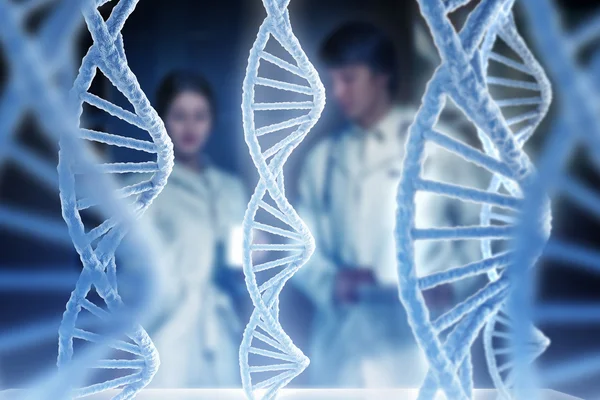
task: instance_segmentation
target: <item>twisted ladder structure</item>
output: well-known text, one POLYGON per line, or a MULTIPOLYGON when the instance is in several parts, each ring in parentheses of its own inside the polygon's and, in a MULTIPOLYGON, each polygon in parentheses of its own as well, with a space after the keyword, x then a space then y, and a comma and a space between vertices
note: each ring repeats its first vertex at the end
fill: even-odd
POLYGON ((248 206, 243 223, 244 241, 244 271, 248 290, 255 308, 244 332, 240 352, 240 364, 243 386, 249 399, 273 399, 278 391, 306 368, 310 360, 295 346, 278 321, 279 308, 278 297, 286 282, 310 257, 314 249, 314 241, 308 229, 285 197, 283 165, 293 150, 317 122, 324 107, 325 93, 316 71, 309 61, 292 31, 287 8, 290 0, 262 0, 268 14, 260 29, 250 54, 243 90, 242 104, 245 139, 254 163, 259 171, 260 179, 248 206), (292 96, 300 97, 300 101, 260 102, 256 100, 261 89, 271 90, 269 98, 275 95, 285 98, 292 96), (287 76, 286 80, 270 79, 259 74, 268 64, 287 76), (293 60, 287 61, 268 50, 268 41, 273 38, 293 60), (270 238, 268 244, 257 243, 254 233, 259 231, 270 238), (255 264, 253 260, 257 252, 270 256, 266 262, 255 264), (259 125, 260 120, 265 120, 265 114, 278 122, 259 125), (264 139, 271 137, 277 142, 267 146, 264 139))
MULTIPOLYGON (((88 1, 83 3, 81 9, 94 42, 84 58, 72 91, 72 97, 78 118, 82 115, 84 102, 143 130, 148 132, 151 140, 140 140, 109 133, 80 128, 77 137, 63 136, 60 143, 59 175, 61 204, 70 235, 83 263, 83 271, 67 304, 59 332, 58 367, 66 366, 73 357, 75 339, 94 343, 102 340, 101 335, 84 329, 77 324, 81 311, 85 310, 100 319, 105 319, 110 312, 117 313, 124 306, 117 290, 115 252, 128 230, 131 222, 125 213, 112 213, 92 229, 87 229, 82 220, 81 211, 96 207, 101 210, 115 202, 104 190, 97 190, 96 181, 117 174, 131 173, 150 174, 149 178, 138 183, 113 190, 117 197, 130 202, 136 217, 140 216, 163 188, 173 165, 172 145, 162 122, 140 88, 135 76, 127 65, 120 30, 136 4, 137 0, 122 0, 114 8, 108 20, 104 20, 97 8, 100 4, 88 1), (93 141, 151 154, 154 161, 117 163, 99 163, 92 166, 82 164, 80 155, 77 151, 79 141, 93 141), (127 99, 133 107, 133 111, 128 111, 88 91, 97 72, 101 72, 127 99), (96 304, 88 298, 92 289, 103 299, 107 309, 96 304)), ((130 324, 126 340, 110 343, 111 347, 121 352, 120 358, 103 360, 91 367, 103 369, 123 369, 131 372, 126 375, 75 390, 75 396, 83 396, 118 387, 123 389, 114 399, 129 399, 150 382, 158 367, 158 354, 148 335, 140 325, 130 324)))
MULTIPOLYGON (((9 71, 8 79, 0 98, 0 169, 7 171, 6 165, 12 163, 21 171, 55 195, 58 191, 58 181, 55 166, 18 141, 16 135, 20 124, 26 113, 31 112, 41 123, 41 130, 51 142, 57 142, 62 128, 50 117, 57 111, 55 99, 51 97, 51 81, 57 74, 68 73, 73 67, 65 55, 70 50, 72 34, 80 24, 80 16, 73 1, 62 1, 42 22, 36 37, 25 33, 25 25, 27 18, 38 10, 40 2, 34 1, 15 3, 4 0, 0 2, 0 39, 9 71)), ((58 218, 51 218, 27 208, 3 203, 0 207, 0 226, 5 233, 27 238, 36 244, 45 241, 64 248, 70 248, 71 242, 63 222, 58 218)), ((0 292, 9 292, 24 299, 33 292, 39 295, 52 295, 56 293, 68 293, 77 279, 70 274, 45 271, 43 266, 33 265, 16 269, 3 265, 0 270, 0 292)), ((30 317, 27 322, 14 326, 8 326, 7 320, 0 335, 0 354, 25 351, 41 344, 55 342, 59 321, 33 321, 30 317)), ((38 398, 51 398, 46 393, 38 398)), ((44 195, 40 189, 40 199, 44 195)))
MULTIPOLYGON (((28 111, 34 111, 42 107, 32 92, 45 83, 45 79, 51 79, 60 74, 68 74, 73 68, 70 58, 65 56, 71 49, 73 32, 80 26, 80 14, 71 10, 76 5, 74 0, 62 1, 48 18, 44 20, 36 39, 24 33, 25 20, 47 2, 33 0, 17 4, 6 0, 0 3, 2 10, 2 42, 10 69, 9 78, 0 100, 0 167, 10 162, 52 191, 56 191, 58 182, 55 166, 15 140, 14 136, 20 123, 28 111), (29 70, 35 70, 35 76, 40 78, 37 82, 27 74, 29 70)), ((0 223, 7 228, 70 246, 70 240, 62 223, 31 215, 15 208, 2 205, 0 209, 0 223)), ((57 141, 56 128, 43 130, 52 140, 57 141)), ((10 281, 25 279, 31 276, 29 271, 20 278, 15 275, 10 281)))
MULTIPOLYGON (((40 123, 44 133, 55 143, 61 135, 75 137, 77 133, 72 115, 68 111, 66 96, 62 96, 56 76, 68 77, 72 71, 69 57, 73 32, 77 27, 81 18, 74 0, 65 0, 50 11, 50 15, 42 24, 37 39, 25 33, 24 21, 41 6, 45 6, 48 1, 30 1, 17 4, 6 1, 0 2, 0 37, 11 72, 11 79, 5 88, 0 105, 0 122, 2 126, 2 161, 11 160, 47 187, 56 190, 58 185, 55 173, 49 163, 15 142, 12 137, 21 116, 32 111, 40 123)), ((116 334, 128 324, 138 320, 142 310, 147 304, 152 262, 144 243, 137 242, 133 237, 129 237, 122 253, 121 262, 129 267, 129 273, 134 271, 143 264, 143 279, 136 279, 140 289, 139 302, 121 308, 118 317, 108 314, 105 323, 112 327, 111 334, 116 334)), ((34 383, 37 389, 25 395, 32 399, 58 399, 71 397, 70 388, 85 379, 90 370, 86 367, 104 352, 101 346, 91 346, 90 350, 81 352, 70 367, 34 383)), ((0 224, 13 231, 27 234, 34 238, 41 238, 70 246, 69 239, 62 223, 26 213, 18 209, 2 206, 0 224)), ((1 271, 3 289, 17 290, 25 295, 31 291, 50 293, 65 290, 76 280, 71 277, 39 270, 25 273, 1 271)), ((6 333, 0 335, 0 351, 38 346, 42 340, 55 339, 58 323, 37 321, 28 326, 11 329, 6 333)), ((74 142, 73 149, 80 157, 81 166, 89 166, 93 158, 84 143, 74 142)), ((104 178, 96 181, 97 189, 110 195, 110 186, 104 178)), ((126 212, 116 204, 111 214, 126 212)))
MULTIPOLYGON (((496 100, 496 104, 504 104, 510 107, 512 114, 506 113, 506 107, 502 109, 507 124, 511 129, 513 136, 521 147, 533 134, 547 113, 552 99, 552 93, 549 81, 543 69, 534 57, 517 31, 511 9, 507 8, 488 31, 482 45, 480 54, 482 67, 489 92, 492 93, 494 87, 502 87, 510 91, 515 98, 496 100), (504 67, 506 73, 510 73, 510 77, 490 76, 490 62, 496 63, 504 67), (493 48, 499 41, 503 42, 515 56, 509 57, 494 52, 493 48)), ((484 346, 489 373, 502 398, 510 398, 510 392, 514 378, 511 362, 507 358, 510 343, 508 339, 511 325, 510 319, 502 309, 486 324, 483 336, 484 346)), ((483 204, 480 215, 481 226, 515 224, 516 215, 507 215, 502 209, 490 204, 483 204)), ((531 327, 528 351, 528 357, 532 361, 540 356, 549 345, 549 341, 538 329, 531 327)), ((495 194, 505 189, 512 197, 523 197, 520 188, 512 181, 505 179, 500 175, 493 175, 487 191, 495 194)), ((483 258, 488 259, 499 253, 495 247, 502 247, 503 243, 495 243, 494 239, 485 238, 479 242, 483 258)), ((498 158, 498 153, 487 136, 480 132, 479 137, 487 154, 498 158)), ((501 270, 493 269, 487 272, 490 281, 498 280, 501 274, 501 270)))
MULTIPOLYGON (((571 300, 565 303, 547 302, 538 305, 535 298, 537 281, 531 271, 519 269, 518 265, 533 258, 529 246, 536 246, 542 239, 527 226, 538 219, 544 212, 538 203, 542 193, 547 192, 552 199, 561 195, 595 217, 600 216, 600 195, 567 172, 566 164, 576 145, 585 145, 592 159, 599 160, 600 118, 598 114, 599 96, 597 75, 600 52, 595 46, 600 35, 600 17, 597 15, 570 32, 563 32, 557 11, 550 0, 535 0, 522 2, 533 38, 559 93, 559 111, 557 119, 541 153, 539 164, 539 178, 524 207, 523 217, 516 232, 516 249, 515 264, 506 271, 517 284, 511 295, 508 312, 513 322, 509 351, 516 373, 515 398, 536 398, 536 386, 553 387, 596 376, 600 373, 600 353, 588 348, 580 355, 571 355, 554 364, 549 362, 542 368, 536 368, 523 356, 522 351, 526 344, 525 331, 531 323, 550 325, 558 324, 566 328, 579 329, 599 324, 600 306, 592 301, 575 303, 571 300), (591 54, 591 62, 587 64, 577 58, 585 51, 591 54)), ((569 268, 586 270, 592 273, 600 273, 600 254, 582 244, 551 238, 542 255, 544 259, 560 262, 569 268)))
MULTIPOLYGON (((480 190, 426 179, 421 176, 426 144, 432 143, 483 168, 520 189, 531 183, 532 167, 502 112, 504 108, 532 104, 540 105, 545 101, 541 96, 529 101, 518 97, 504 100, 495 100, 488 91, 487 85, 494 84, 526 86, 515 82, 485 77, 480 46, 488 31, 499 28, 495 24, 506 22, 513 2, 509 0, 481 1, 470 14, 461 31, 457 34, 447 15, 470 1, 453 1, 419 0, 421 11, 429 26, 443 62, 430 81, 414 123, 410 128, 403 168, 403 174, 399 187, 396 232, 400 298, 407 311, 410 324, 419 344, 425 351, 431 370, 421 389, 419 399, 434 398, 438 388, 442 389, 449 399, 472 399, 472 368, 469 352, 475 339, 487 321, 499 311, 508 296, 509 282, 507 277, 501 276, 432 321, 421 292, 440 285, 458 281, 505 267, 512 260, 512 253, 507 251, 486 257, 461 267, 452 268, 417 278, 414 254, 414 242, 424 240, 508 240, 514 235, 514 223, 497 226, 486 225, 425 228, 417 228, 415 224, 415 198, 418 192, 427 192, 476 204, 486 204, 516 213, 521 210, 523 203, 521 196, 480 190), (479 129, 484 152, 439 132, 435 126, 447 99, 451 99, 479 129), (444 332, 448 332, 443 343, 444 332)), ((527 84, 542 92, 542 82, 527 84)), ((521 65, 516 62, 500 57, 495 57, 508 64, 521 65)))

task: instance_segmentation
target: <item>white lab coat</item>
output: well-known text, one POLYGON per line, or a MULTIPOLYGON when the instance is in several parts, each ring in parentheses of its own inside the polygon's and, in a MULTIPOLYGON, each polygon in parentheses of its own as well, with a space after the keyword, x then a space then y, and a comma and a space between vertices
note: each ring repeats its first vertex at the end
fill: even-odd
MULTIPOLYGON (((408 128, 415 116, 414 111, 395 106, 374 128, 367 132, 356 126, 349 128, 336 138, 326 138, 309 153, 300 177, 297 210, 310 229, 316 241, 316 250, 309 262, 291 279, 313 302, 317 309, 310 349, 311 364, 308 371, 313 384, 322 386, 369 387, 410 386, 415 388, 421 384, 426 368, 424 356, 416 344, 400 302, 370 303, 341 308, 332 303, 334 277, 340 265, 371 268, 379 285, 390 288, 397 285, 396 255, 394 234, 397 188, 400 178, 408 128)), ((419 275, 448 268, 449 264, 463 265, 462 252, 479 253, 477 243, 471 243, 469 250, 456 251, 449 242, 415 248, 419 275)), ((453 159, 439 152, 430 157, 425 166, 427 178, 466 184, 474 170, 453 165, 453 159)), ((446 205, 441 197, 419 194, 416 222, 419 227, 452 225, 446 213, 446 205)), ((456 211, 464 225, 477 224, 478 215, 476 207, 465 207, 456 211)))
POLYGON ((220 240, 225 240, 232 226, 241 224, 247 201, 246 194, 240 181, 212 166, 208 166, 199 174, 176 164, 167 184, 145 215, 157 227, 162 239, 162 251, 161 266, 169 272, 163 284, 162 315, 150 329, 150 334, 160 354, 161 365, 151 385, 155 387, 231 387, 239 385, 239 374, 237 366, 238 350, 243 327, 237 317, 230 298, 212 281, 215 270, 215 247, 220 240))

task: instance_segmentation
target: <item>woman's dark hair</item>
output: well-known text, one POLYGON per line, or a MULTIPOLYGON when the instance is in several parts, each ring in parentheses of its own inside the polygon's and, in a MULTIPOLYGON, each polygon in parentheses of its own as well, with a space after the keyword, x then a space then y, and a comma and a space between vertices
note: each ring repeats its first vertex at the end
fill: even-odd
POLYGON ((189 71, 172 71, 165 76, 161 81, 156 92, 156 110, 160 117, 164 119, 169 108, 176 97, 183 92, 188 91, 194 92, 206 98, 210 106, 211 113, 213 117, 216 115, 216 107, 214 93, 210 84, 207 79, 200 75, 189 71))
POLYGON ((374 25, 366 22, 348 22, 339 27, 328 36, 321 47, 319 53, 321 59, 329 68, 335 68, 358 64, 364 64, 377 73, 382 73, 390 76, 389 90, 392 95, 396 94, 398 82, 398 65, 394 43, 386 33, 374 25))

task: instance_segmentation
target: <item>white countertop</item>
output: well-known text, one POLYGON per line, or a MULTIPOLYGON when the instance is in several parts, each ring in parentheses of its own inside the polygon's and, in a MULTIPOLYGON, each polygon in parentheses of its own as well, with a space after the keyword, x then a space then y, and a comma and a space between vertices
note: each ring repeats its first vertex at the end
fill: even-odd
MULTIPOLYGON (((283 389, 277 400, 399 400, 413 400, 417 398, 417 389, 381 389, 377 390, 371 389, 283 389)), ((136 396, 136 400, 247 400, 241 389, 146 389, 136 396)), ((578 400, 577 398, 549 390, 543 390, 539 400, 578 400)), ((496 390, 480 389, 475 391, 475 400, 497 400, 496 390)), ((84 398, 91 400, 109 400, 119 391, 110 391, 97 395, 84 398)), ((8 391, 0 393, 0 400, 8 400, 18 391, 8 391)), ((445 398, 440 395, 440 399, 445 398)))

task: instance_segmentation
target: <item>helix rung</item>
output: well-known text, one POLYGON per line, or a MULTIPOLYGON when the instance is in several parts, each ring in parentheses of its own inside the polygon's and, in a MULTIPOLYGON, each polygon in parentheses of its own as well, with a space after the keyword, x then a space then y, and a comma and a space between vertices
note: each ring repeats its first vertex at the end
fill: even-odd
POLYGON ((107 360, 100 360, 94 363, 93 368, 100 369, 142 369, 146 367, 146 362, 143 360, 128 360, 111 359, 107 360))
POLYGON ((139 116, 97 96, 88 92, 81 93, 81 99, 91 105, 127 122, 141 129, 145 130, 148 128, 144 126, 143 120, 139 116))
POLYGON ((278 131, 306 123, 311 122, 310 116, 307 115, 295 118, 279 123, 274 124, 259 128, 255 131, 257 136, 261 136, 278 131))
POLYGON ((502 222, 509 224, 514 224, 518 221, 515 217, 496 213, 491 213, 490 216, 490 220, 494 220, 502 222))
POLYGON ((510 226, 461 226, 463 227, 441 228, 413 229, 413 240, 457 240, 480 239, 484 239, 488 238, 493 239, 509 239, 514 231, 514 228, 510 226))
POLYGON ((512 336, 510 333, 494 331, 491 336, 502 339, 509 341, 512 340, 512 336))
MULTIPOLYGON (((150 180, 148 180, 124 187, 115 191, 116 198, 126 198, 133 195, 137 195, 145 192, 149 190, 154 188, 154 183, 150 180)), ((98 200, 91 198, 84 198, 77 200, 77 210, 84 210, 91 207, 99 204, 98 200)))
MULTIPOLYGON (((280 141, 263 152, 262 155, 265 160, 268 159, 276 154, 284 148, 290 144, 290 142, 291 136, 289 136, 285 139, 280 141)), ((272 170, 275 168, 271 168, 272 170)))
POLYGON ((513 197, 466 187, 442 182, 423 179, 418 179, 414 185, 420 190, 456 198, 465 201, 476 203, 481 203, 494 205, 499 207, 516 209, 520 207, 522 203, 522 200, 513 197))
POLYGON ((38 179, 54 191, 58 186, 58 176, 55 165, 53 166, 48 162, 44 160, 38 155, 16 143, 8 144, 10 156, 12 160, 16 162, 19 166, 38 179))
POLYGON ((514 351, 510 348, 506 348, 502 349, 495 349, 493 352, 495 356, 508 355, 512 353, 514 351))
POLYGON ((125 342, 120 340, 114 341, 115 340, 105 341, 100 335, 77 328, 73 330, 73 337, 93 343, 102 343, 106 342, 107 346, 108 346, 114 349, 119 350, 133 354, 139 356, 143 356, 141 352, 138 347, 130 343, 125 342))
POLYGON ((305 74, 296 66, 269 53, 265 51, 260 52, 260 57, 265 60, 285 70, 303 78, 305 78, 305 74))
POLYGON ((69 246, 73 245, 65 225, 52 219, 36 215, 5 205, 0 205, 0 226, 6 227, 14 231, 19 231, 41 237, 53 242, 57 242, 69 246))
MULTIPOLYGON (((268 290, 263 293, 261 293, 262 297, 267 309, 272 310, 270 311, 274 312, 273 308, 275 304, 279 299, 277 295, 277 291, 278 287, 271 286, 268 290)), ((267 330, 266 326, 262 325, 258 325, 262 327, 266 332, 267 330)), ((289 276, 291 275, 286 275, 289 276)))
POLYGON ((270 233, 291 239, 302 240, 302 237, 298 233, 279 228, 264 224, 256 222, 254 222, 253 227, 255 229, 270 233))
POLYGON ((574 178, 567 179, 566 177, 562 177, 559 181, 562 188, 562 193, 579 206, 594 214, 598 217, 600 217, 600 196, 594 191, 584 185, 578 180, 574 178))
POLYGON ((508 326, 511 324, 509 320, 505 317, 501 315, 499 313, 494 317, 496 322, 504 325, 508 326))
POLYGON ((530 112, 524 113, 520 115, 507 119, 506 122, 509 126, 512 126, 522 122, 537 118, 540 114, 536 111, 532 111, 530 112))
POLYGON ((480 166, 490 171, 511 179, 513 175, 512 171, 504 164, 496 159, 472 147, 446 135, 432 130, 429 130, 424 133, 425 138, 458 155, 470 162, 480 166))
POLYGON ((285 350, 282 345, 277 342, 273 339, 255 330, 252 335, 257 339, 265 343, 282 352, 283 353, 285 353, 285 350))
POLYGON ((96 200, 92 198, 84 198, 77 200, 77 210, 82 211, 99 204, 100 203, 96 200))
POLYGON ((304 102, 286 102, 264 103, 253 103, 252 108, 256 111, 284 110, 294 110, 313 109, 315 105, 312 101, 306 101, 304 102))
POLYGON ((529 105, 539 105, 543 103, 543 99, 540 97, 533 97, 529 98, 517 98, 497 100, 496 103, 500 108, 507 107, 511 107, 529 105))
POLYGON ((297 368, 297 364, 273 364, 275 365, 259 366, 254 366, 249 368, 250 373, 270 372, 273 371, 286 371, 291 370, 297 368))
POLYGON ((489 54, 489 59, 493 60, 516 70, 524 73, 530 75, 531 73, 530 69, 524 64, 513 60, 509 58, 491 51, 489 54))
POLYGON ((36 323, 20 326, 0 332, 0 352, 13 351, 27 347, 31 345, 31 343, 41 343, 53 341, 56 339, 56 333, 59 328, 59 322, 54 319, 38 321, 36 323))
POLYGON ((600 369, 600 353, 597 352, 593 353, 586 351, 583 356, 573 357, 566 360, 561 360, 559 364, 553 366, 541 371, 541 376, 543 381, 553 385, 559 385, 564 382, 575 381, 589 377, 591 378, 596 377, 600 369))
POLYGON ((157 153, 156 145, 152 142, 144 141, 103 132, 86 129, 80 129, 82 139, 85 139, 119 147, 123 147, 135 150, 143 151, 149 153, 157 153))
POLYGON ((160 171, 157 162, 145 162, 133 163, 127 162, 125 163, 107 163, 98 165, 99 171, 105 173, 148 173, 160 171))
POLYGON ((515 138, 516 139, 520 146, 522 146, 529 137, 533 134, 533 128, 536 126, 530 125, 524 127, 514 134, 515 138))
POLYGON ((486 80, 489 85, 501 86, 506 87, 522 89, 534 91, 541 91, 541 88, 538 83, 505 78, 497 77, 487 77, 486 80))
POLYGON ((282 222, 286 223, 287 225, 292 226, 292 224, 289 220, 287 216, 272 206, 267 203, 263 200, 260 200, 258 205, 270 214, 278 219, 282 222))
POLYGON ((452 12, 465 5, 469 3, 472 0, 443 0, 445 9, 447 14, 452 12))
POLYGON ((476 293, 449 310, 432 322, 432 325, 437 332, 442 332, 453 325, 466 315, 472 312, 482 305, 487 301, 503 292, 506 292, 508 288, 508 280, 500 280, 489 284, 485 287, 481 289, 476 293))
POLYGON ((133 195, 137 195, 143 193, 147 191, 155 188, 155 183, 151 180, 146 180, 148 181, 139 182, 135 184, 121 188, 116 191, 116 195, 120 198, 125 198, 133 195))
POLYGON ((556 261, 566 262, 570 265, 574 264, 585 267, 600 273, 600 251, 590 249, 582 246, 564 242, 559 240, 551 240, 547 245, 545 249, 544 256, 556 261))
POLYGON ((253 272, 257 273, 278 267, 287 264, 295 263, 301 260, 303 257, 296 255, 290 256, 284 258, 278 259, 253 266, 253 272))
POLYGON ((503 366, 498 367, 498 372, 501 373, 502 373, 510 369, 514 368, 514 363, 510 362, 508 362, 502 365, 503 366))
POLYGON ((275 276, 271 278, 259 286, 258 289, 260 293, 264 293, 267 290, 274 286, 283 282, 286 278, 290 277, 293 270, 289 265, 288 267, 287 267, 275 276))
POLYGON ((279 382, 284 381, 294 376, 297 372, 296 370, 292 370, 277 375, 264 381, 258 383, 254 385, 254 390, 266 389, 267 388, 274 385, 279 382))
POLYGON ((84 298, 80 301, 80 305, 91 313, 99 318, 103 319, 107 319, 109 315, 109 313, 105 310, 89 301, 89 300, 84 298))
POLYGON ((576 324, 596 324, 600 322, 600 305, 591 303, 584 303, 580 304, 575 303, 571 304, 548 304, 538 307, 535 311, 536 320, 543 323, 565 324, 569 324, 572 326, 576 324))
POLYGON ((269 358, 287 361, 291 362, 295 362, 296 360, 292 357, 286 354, 271 351, 253 347, 250 347, 248 351, 249 353, 258 355, 269 358))
MULTIPOLYGON (((116 198, 126 198, 133 195, 138 195, 155 188, 154 182, 148 180, 124 187, 115 191, 116 198)), ((78 210, 83 210, 88 208, 99 204, 98 200, 91 198, 82 198, 77 201, 77 206, 78 210)))
POLYGON ((91 243, 107 233, 111 229, 117 225, 118 221, 115 217, 113 217, 106 220, 99 225, 88 232, 86 236, 88 243, 91 243))
POLYGON ((424 290, 430 289, 437 286, 453 282, 475 276, 485 273, 493 269, 504 267, 511 259, 512 253, 508 252, 501 253, 490 258, 471 263, 463 266, 439 272, 420 278, 419 279, 419 289, 424 290))
POLYGON ((578 51, 592 41, 596 40, 600 34, 600 16, 598 15, 593 16, 590 20, 582 24, 573 31, 567 41, 571 43, 570 47, 576 51, 578 51))
POLYGON ((305 243, 301 243, 299 244, 252 244, 250 247, 251 251, 296 251, 300 250, 300 251, 305 249, 305 243))
POLYGON ((281 90, 289 91, 302 94, 311 95, 313 94, 313 90, 309 86, 305 86, 271 79, 262 77, 255 78, 255 84, 262 86, 269 87, 281 90))
POLYGON ((35 13, 42 8, 53 2, 53 0, 27 0, 18 3, 17 13, 18 13, 20 18, 26 19, 28 17, 33 13, 35 13))
POLYGON ((23 293, 31 292, 38 293, 43 292, 48 293, 53 292, 64 293, 72 289, 79 275, 72 272, 58 272, 56 266, 37 266, 35 270, 25 270, 21 269, 14 271, 9 268, 0 272, 0 292, 5 292, 9 291, 23 293))
MULTIPOLYGON (((298 129, 284 139, 280 141, 262 153, 262 155, 265 159, 265 160, 273 156, 283 149, 290 146, 294 147, 294 142, 300 139, 306 132, 300 129, 298 129)), ((271 169, 276 169, 271 167, 271 163, 268 164, 271 169)), ((280 177, 278 177, 278 183, 280 183, 280 177)), ((282 176, 281 170, 278 174, 282 176)))

